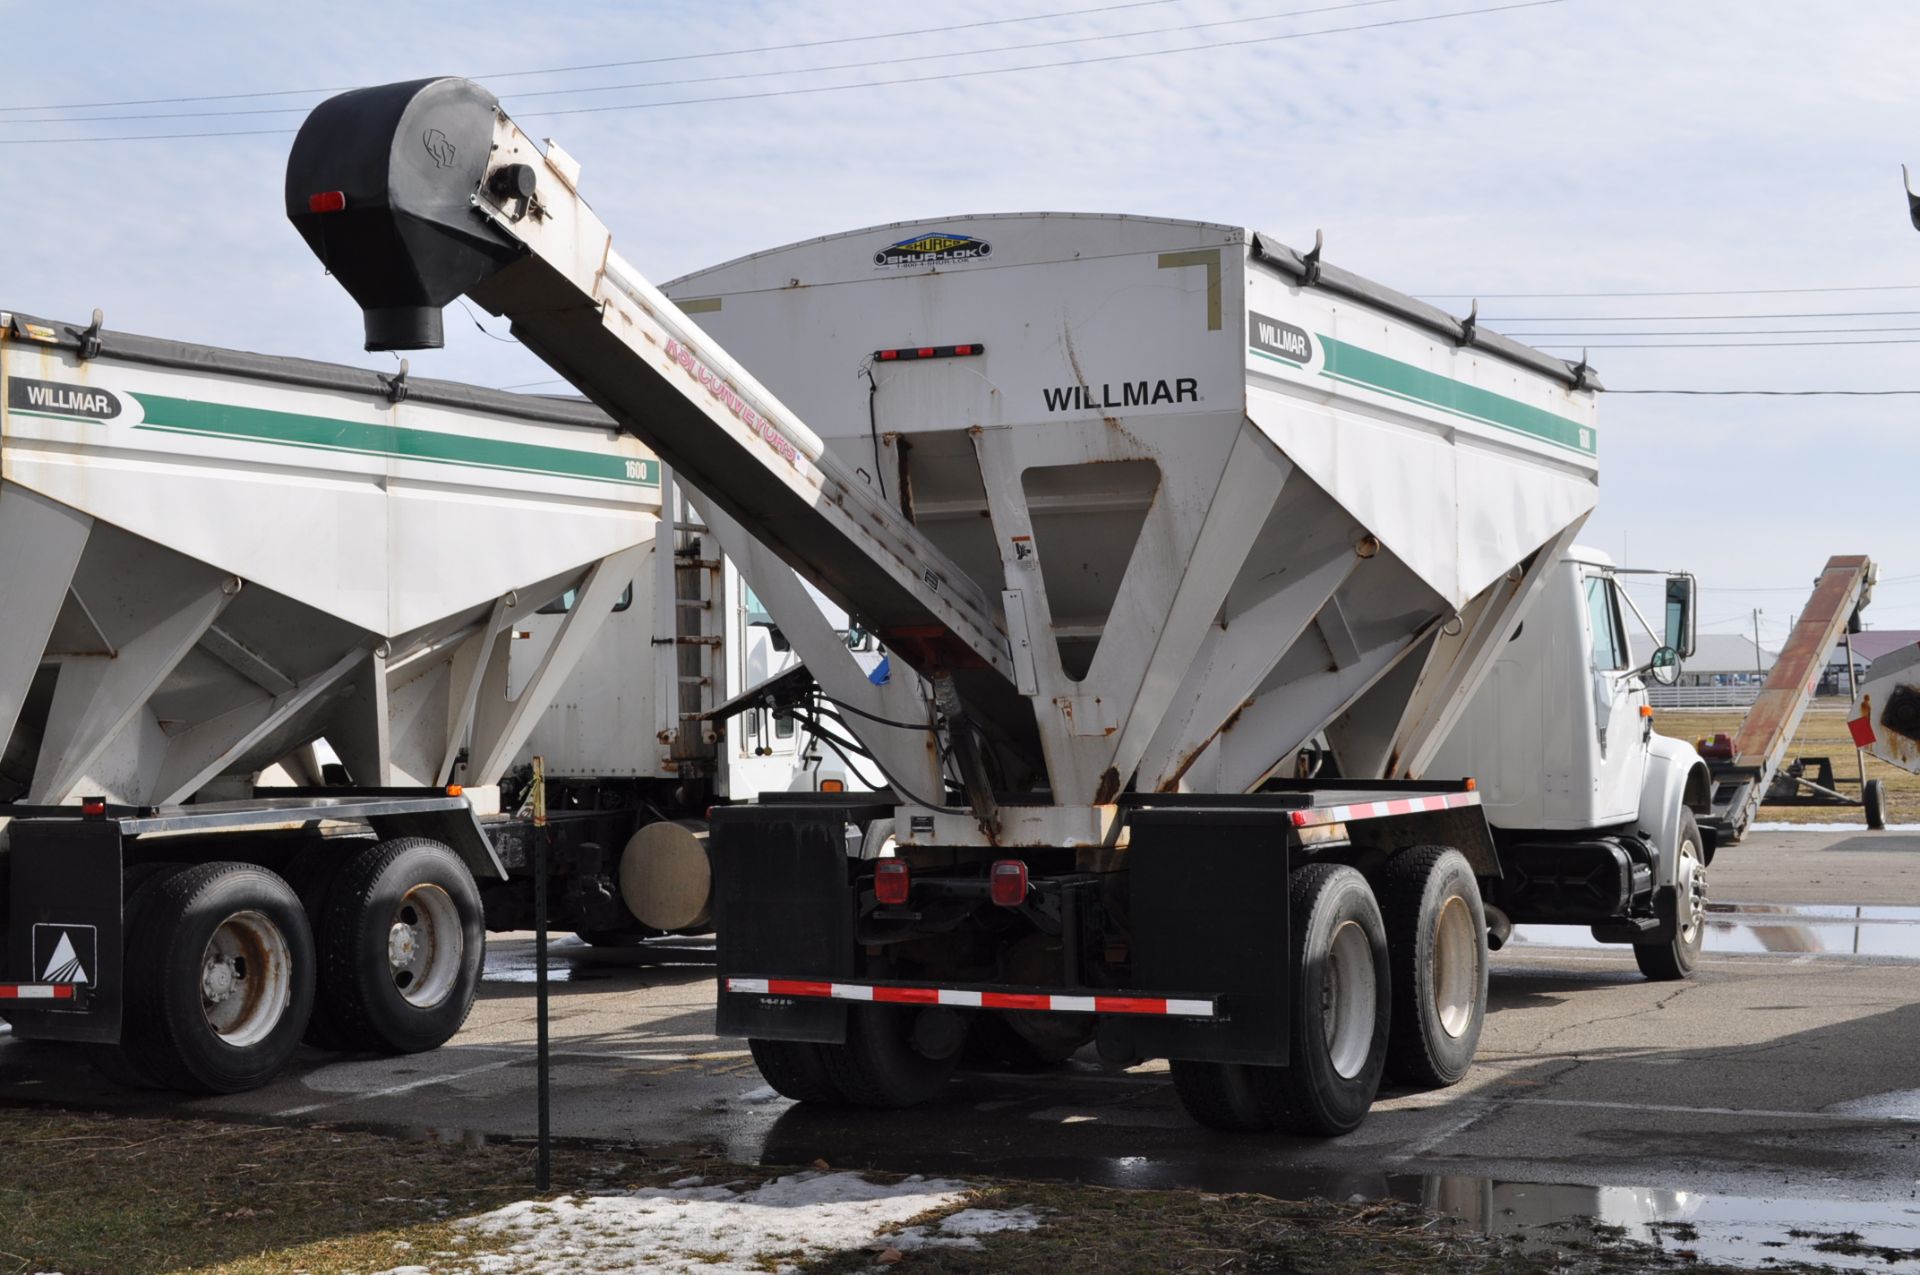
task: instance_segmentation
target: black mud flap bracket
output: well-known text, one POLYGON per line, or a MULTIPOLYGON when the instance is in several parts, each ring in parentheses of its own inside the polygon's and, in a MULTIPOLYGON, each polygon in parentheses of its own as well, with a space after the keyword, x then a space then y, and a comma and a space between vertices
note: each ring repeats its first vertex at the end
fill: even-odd
POLYGON ((10 898, 4 983, 73 985, 77 995, 71 999, 4 1002, 4 1014, 20 1038, 109 1043, 119 1040, 122 1010, 122 834, 116 822, 104 819, 15 820, 9 831, 10 898))
POLYGON ((1292 839, 1291 812, 1302 804, 1290 794, 1231 798, 1156 798, 1129 812, 1133 982, 1138 994, 1198 989, 1217 997, 1221 1015, 1211 1020, 1145 1018, 1123 1024, 1139 1057, 1276 1065, 1288 1062, 1290 953, 1289 885, 1292 839))
POLYGON ((849 831, 892 813, 892 807, 876 804, 871 797, 786 803, 769 794, 758 803, 713 809, 710 834, 718 972, 720 980, 716 1030, 718 1035, 837 1044, 846 1041, 847 1005, 838 1001, 725 991, 727 978, 777 972, 783 977, 812 980, 849 980, 857 976, 855 934, 858 903, 848 864, 849 831))

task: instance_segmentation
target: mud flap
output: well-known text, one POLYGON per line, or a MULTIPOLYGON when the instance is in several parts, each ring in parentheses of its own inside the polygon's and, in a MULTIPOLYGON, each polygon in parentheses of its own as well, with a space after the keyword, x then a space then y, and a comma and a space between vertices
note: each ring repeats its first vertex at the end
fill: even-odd
POLYGON ((1204 799, 1159 798, 1130 814, 1130 861, 1134 988, 1141 992, 1218 995, 1222 1015, 1210 1021, 1145 1018, 1129 1024, 1140 1057, 1279 1065, 1288 1061, 1289 882, 1292 799, 1268 803, 1259 797, 1241 797, 1235 806, 1207 808, 1204 799))
POLYGON ((115 822, 89 819, 17 820, 9 830, 10 908, 4 982, 74 984, 86 991, 80 1004, 59 1009, 27 1002, 8 1002, 4 1012, 21 1038, 110 1043, 119 1039, 122 1009, 121 833, 115 822))
POLYGON ((712 857, 719 993, 716 1030, 718 1035, 842 1044, 846 1037, 846 1005, 837 1001, 726 992, 726 980, 731 976, 847 981, 857 975, 854 937, 858 903, 849 868, 847 830, 893 812, 873 802, 784 802, 771 794, 757 804, 714 808, 709 843, 712 857))

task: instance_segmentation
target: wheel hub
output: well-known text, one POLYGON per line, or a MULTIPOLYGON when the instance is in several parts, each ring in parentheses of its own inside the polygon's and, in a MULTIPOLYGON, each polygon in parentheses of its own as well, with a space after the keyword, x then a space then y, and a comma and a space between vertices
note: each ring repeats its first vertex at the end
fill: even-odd
POLYGON ((246 1047, 265 1039, 277 1027, 292 1001, 291 957, 286 938, 272 918, 259 911, 243 910, 230 915, 215 929, 202 953, 200 983, 202 1012, 209 1027, 231 1046, 246 1047))
POLYGON ((1680 877, 1676 894, 1680 914, 1678 919, 1681 941, 1690 944, 1697 940, 1707 911, 1706 866, 1700 862, 1696 848, 1691 841, 1682 844, 1679 854, 1680 877))
POLYGON ((410 968, 413 964, 418 951, 418 938, 414 927, 404 922, 395 922, 390 928, 388 944, 388 957, 390 965, 395 971, 410 968))
POLYGON ((1439 910, 1435 923, 1432 948, 1433 965, 1431 979, 1435 1016, 1445 1034, 1458 1040, 1471 1025, 1479 998, 1480 970, 1480 941, 1467 900, 1455 894, 1449 896, 1439 910))
POLYGON ((1363 929, 1353 921, 1344 921, 1335 931, 1324 963, 1321 982, 1321 1008, 1324 1039, 1332 1067, 1342 1078, 1351 1079, 1363 1070, 1372 1047, 1376 1013, 1376 974, 1371 946, 1363 929))
POLYGON ((215 955, 209 959, 203 972, 202 985, 203 998, 209 1004, 218 1004, 232 995, 239 977, 232 960, 223 956, 215 955))
POLYGON ((392 985, 404 1001, 417 1008, 430 1008, 444 1001, 457 983, 464 949, 464 934, 460 914, 451 896, 439 885, 424 881, 408 889, 395 908, 388 928, 387 955, 392 985))

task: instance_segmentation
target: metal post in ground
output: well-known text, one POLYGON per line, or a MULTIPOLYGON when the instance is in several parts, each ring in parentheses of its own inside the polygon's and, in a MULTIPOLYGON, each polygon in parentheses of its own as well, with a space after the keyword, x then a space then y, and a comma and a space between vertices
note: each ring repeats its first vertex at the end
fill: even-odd
POLYGON ((536 939, 537 1099, 537 1136, 536 1189, 542 1192, 550 1190, 550 1076, 548 940, 548 836, 543 756, 532 758, 533 781, 534 877, 536 939))
MULTIPOLYGON (((1850 710, 1859 697, 1853 650, 1851 624, 1843 631, 1844 657, 1846 661, 1847 685, 1847 701, 1850 710)), ((1865 749, 1856 744, 1856 757, 1860 790, 1863 806, 1866 798, 1865 749)))

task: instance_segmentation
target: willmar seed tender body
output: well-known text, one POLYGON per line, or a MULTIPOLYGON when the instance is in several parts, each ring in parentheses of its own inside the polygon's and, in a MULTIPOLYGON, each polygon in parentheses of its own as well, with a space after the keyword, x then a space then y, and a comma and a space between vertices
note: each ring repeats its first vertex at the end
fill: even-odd
POLYGON ((794 1098, 899 1106, 937 1093, 971 1032, 992 1029, 1009 1049, 1055 1056, 1094 1037, 1108 1059, 1169 1058, 1186 1107, 1209 1125, 1338 1133, 1360 1123, 1387 1068, 1411 1083, 1450 1084, 1470 1063, 1485 1007, 1486 939, 1479 884, 1502 869, 1471 783, 1418 778, 1597 497, 1593 385, 1587 373, 1237 227, 1141 218, 1032 214, 881 226, 764 253, 677 281, 671 300, 623 259, 582 197, 579 165, 553 144, 538 148, 477 84, 445 78, 357 91, 324 102, 304 124, 287 167, 288 215, 365 313, 369 349, 437 345, 442 307, 461 293, 512 322, 515 335, 667 461, 819 683, 789 707, 884 769, 891 793, 716 810, 713 827, 722 1032, 746 1036, 767 1079, 794 1098), (881 638, 892 676, 867 675, 823 617, 808 585, 881 638), (1304 744, 1319 735, 1342 779, 1293 778, 1304 744))

